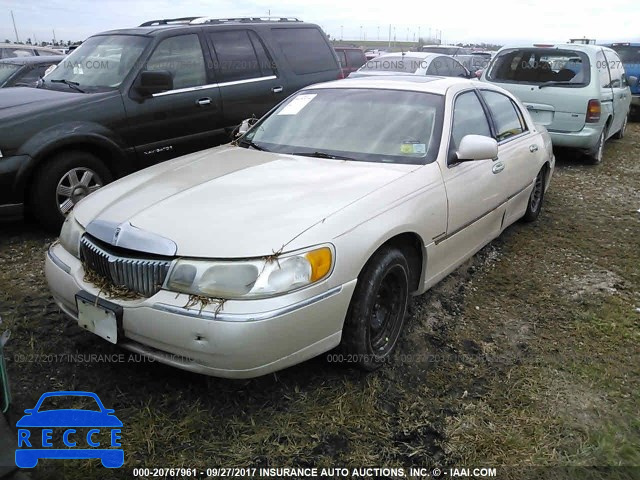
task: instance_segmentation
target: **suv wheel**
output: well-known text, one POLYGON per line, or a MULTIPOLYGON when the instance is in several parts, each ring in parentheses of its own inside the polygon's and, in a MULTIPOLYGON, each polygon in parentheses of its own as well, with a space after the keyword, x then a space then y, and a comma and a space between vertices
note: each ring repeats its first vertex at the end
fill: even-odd
POLYGON ((57 154, 45 163, 37 172, 32 186, 31 205, 32 212, 39 222, 48 229, 58 232, 60 229, 65 217, 80 200, 112 180, 112 174, 100 159, 88 152, 76 151, 71 151, 57 154))
POLYGON ((602 163, 605 140, 605 132, 606 128, 602 130, 602 131, 599 139, 597 143, 588 153, 586 158, 588 164, 595 165, 602 163))
POLYGON ((401 332, 406 313, 409 293, 409 267, 405 256, 396 248, 387 247, 380 250, 371 258, 359 276, 344 325, 341 346, 346 363, 354 363, 364 370, 371 371, 381 366, 390 356, 394 350, 401 332))

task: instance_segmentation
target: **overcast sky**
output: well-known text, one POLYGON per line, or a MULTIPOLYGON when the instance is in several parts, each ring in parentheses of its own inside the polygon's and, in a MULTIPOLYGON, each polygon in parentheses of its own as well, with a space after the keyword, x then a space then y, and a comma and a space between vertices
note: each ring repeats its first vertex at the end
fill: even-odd
POLYGON ((150 19, 186 16, 209 15, 219 17, 242 16, 266 16, 270 10, 272 16, 293 16, 321 25, 331 37, 358 40, 366 36, 366 40, 388 40, 390 23, 395 27, 397 41, 413 40, 419 33, 424 37, 441 29, 443 40, 448 43, 469 42, 493 42, 501 44, 524 42, 565 42, 570 38, 587 36, 600 42, 615 41, 640 41, 638 22, 640 18, 640 1, 614 0, 607 1, 583 0, 578 3, 556 0, 482 1, 464 0, 436 2, 401 0, 390 1, 368 0, 306 0, 280 0, 276 2, 265 0, 96 0, 92 1, 66 0, 0 0, 0 41, 15 39, 10 11, 14 13, 20 41, 36 38, 38 42, 52 40, 54 28, 57 40, 82 40, 91 35, 105 30, 133 26, 150 19))

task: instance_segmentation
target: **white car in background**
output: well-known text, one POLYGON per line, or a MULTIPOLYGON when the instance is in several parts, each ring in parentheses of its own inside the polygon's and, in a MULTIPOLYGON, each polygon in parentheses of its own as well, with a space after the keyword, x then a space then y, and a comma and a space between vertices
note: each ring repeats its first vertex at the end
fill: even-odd
POLYGON ((383 76, 414 75, 423 76, 428 75, 452 77, 467 78, 475 78, 464 65, 454 58, 450 56, 441 54, 417 52, 398 52, 396 53, 384 54, 370 60, 356 71, 351 73, 349 78, 355 78, 367 76, 383 76))
POLYGON ((410 294, 422 294, 520 218, 530 222, 538 218, 555 163, 548 132, 535 125, 516 97, 498 87, 461 78, 399 77, 349 79, 310 86, 291 96, 235 142, 158 164, 107 185, 80 202, 65 221, 59 240, 48 249, 45 274, 55 301, 63 311, 90 332, 130 350, 188 371, 233 378, 254 377, 288 367, 340 346, 343 360, 372 371, 390 358, 400 337, 410 294))

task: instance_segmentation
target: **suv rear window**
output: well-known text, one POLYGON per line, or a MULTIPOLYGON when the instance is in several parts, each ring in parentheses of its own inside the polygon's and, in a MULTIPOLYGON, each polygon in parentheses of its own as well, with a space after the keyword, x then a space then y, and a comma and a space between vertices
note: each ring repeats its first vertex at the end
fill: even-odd
POLYGON ((276 28, 272 29, 273 37, 282 50, 287 61, 295 74, 307 74, 335 70, 339 69, 337 63, 333 49, 329 45, 321 32, 317 28, 276 28))
POLYGON ((509 49, 501 52, 497 55, 490 70, 487 75, 487 79, 491 81, 515 83, 541 84, 549 82, 556 86, 583 86, 588 84, 590 80, 590 65, 588 57, 585 53, 571 50, 545 49, 509 49))

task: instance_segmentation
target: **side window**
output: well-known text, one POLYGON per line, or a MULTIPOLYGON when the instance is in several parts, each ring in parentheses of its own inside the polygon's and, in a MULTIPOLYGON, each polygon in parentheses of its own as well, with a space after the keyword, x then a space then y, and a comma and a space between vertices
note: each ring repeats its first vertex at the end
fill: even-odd
POLYGON ((282 51, 288 63, 295 74, 308 74, 334 70, 338 68, 334 54, 323 33, 316 28, 307 27, 303 28, 276 28, 272 29, 272 34, 276 43, 282 51))
POLYGON ((179 89, 203 85, 207 84, 205 64, 203 54, 198 35, 194 34, 188 34, 168 38, 160 42, 154 51, 147 63, 147 70, 164 71, 169 71, 173 77, 173 89, 179 89))
POLYGON ((51 65, 40 65, 33 68, 28 69, 20 78, 15 80, 14 86, 35 86, 40 77, 43 76, 46 69, 51 65))
POLYGON ((516 107, 509 97, 497 92, 484 90, 480 92, 488 106, 496 127, 496 140, 499 142, 511 137, 517 135, 526 131, 526 127, 522 122, 522 115, 518 112, 516 107))
POLYGON ((458 149, 460 142, 464 136, 472 134, 492 137, 488 121, 483 108, 475 92, 470 91, 461 94, 456 98, 454 106, 450 149, 454 151, 458 149))
POLYGON ((34 50, 30 49, 17 47, 18 48, 10 47, 6 47, 1 49, 1 54, 0 58, 16 58, 21 57, 34 56, 34 50))
POLYGON ((348 62, 348 66, 354 68, 358 68, 362 66, 366 61, 364 54, 359 50, 346 50, 346 57, 348 62))
POLYGON ((219 76, 218 80, 222 82, 235 81, 262 77, 262 73, 260 64, 247 30, 234 30, 230 31, 212 32, 208 34, 213 44, 217 58, 215 65, 219 76))
POLYGON ((623 79, 624 71, 621 67, 621 62, 618 56, 611 52, 605 52, 605 56, 608 64, 611 77, 611 81, 610 88, 621 88, 623 79))
POLYGON ((608 67, 608 63, 606 59, 602 50, 598 50, 596 57, 596 63, 599 74, 600 86, 603 88, 610 88, 611 80, 608 67))
POLYGON ((448 59, 450 63, 451 75, 451 76, 458 77, 466 78, 467 77, 467 73, 464 67, 457 61, 453 59, 448 59))
POLYGON ((266 49, 264 44, 257 34, 252 31, 248 31, 249 36, 253 45, 258 61, 263 76, 269 76, 276 75, 276 67, 275 63, 269 55, 266 49))
POLYGON ((444 57, 436 57, 431 60, 427 69, 426 75, 444 75, 445 67, 441 59, 444 57))

